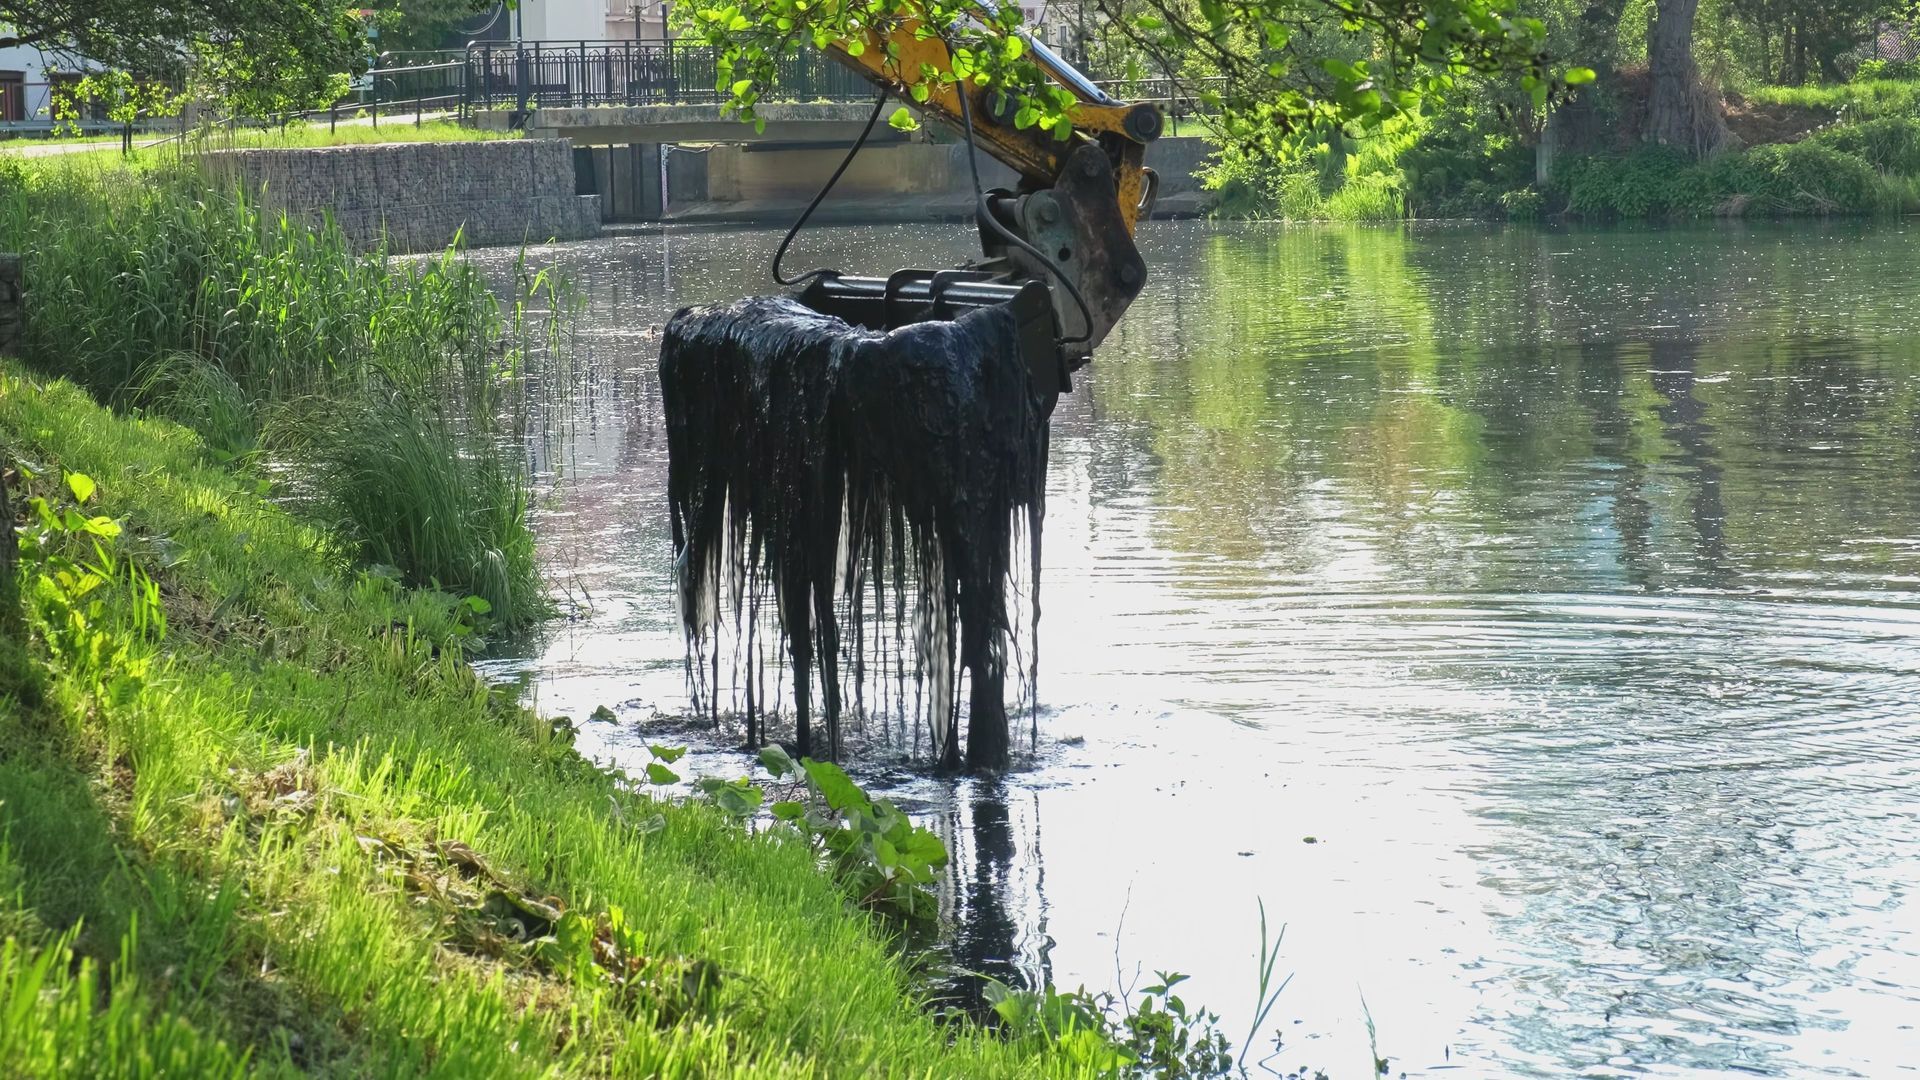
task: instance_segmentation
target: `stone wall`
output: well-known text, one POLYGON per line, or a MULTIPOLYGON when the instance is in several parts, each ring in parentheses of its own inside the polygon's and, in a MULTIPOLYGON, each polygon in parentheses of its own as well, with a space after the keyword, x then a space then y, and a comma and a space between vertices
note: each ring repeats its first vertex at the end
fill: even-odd
POLYGON ((431 251, 445 247, 459 232, 468 246, 505 245, 591 238, 600 234, 600 197, 576 195, 572 150, 567 141, 514 139, 466 142, 372 144, 300 149, 229 150, 205 154, 206 166, 216 179, 242 182, 259 190, 264 204, 316 222, 329 211, 350 241, 361 247, 372 247, 384 236, 395 252, 431 251))

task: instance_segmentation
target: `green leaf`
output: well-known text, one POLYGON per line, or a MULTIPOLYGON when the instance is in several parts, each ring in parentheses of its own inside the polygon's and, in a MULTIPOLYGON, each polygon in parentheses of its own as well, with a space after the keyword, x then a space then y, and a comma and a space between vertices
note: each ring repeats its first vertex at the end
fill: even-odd
POLYGON ((77 502, 84 504, 92 497, 96 490, 96 484, 90 477, 82 473, 74 472, 67 474, 66 481, 77 502))
POLYGON ((82 527, 82 531, 94 535, 106 538, 117 537, 122 531, 119 524, 106 516, 96 516, 85 521, 82 527))
POLYGON ((687 747, 670 747, 652 743, 649 747, 651 755, 660 762, 669 765, 677 761, 687 753, 687 747))
POLYGON ((770 745, 760 750, 760 763, 776 778, 799 775, 801 770, 783 748, 777 745, 770 745))
POLYGON ((805 813, 805 808, 803 804, 796 801, 787 800, 774 803, 770 809, 774 817, 780 820, 792 822, 801 818, 805 813))
POLYGON ((864 54, 866 47, 864 39, 855 37, 847 40, 844 46, 844 51, 851 57, 858 57, 864 54))
POLYGON ((922 865, 932 868, 943 867, 948 861, 949 855, 938 835, 927 829, 916 827, 907 837, 894 843, 902 860, 910 865, 922 865))
POLYGON ((675 772, 656 762, 650 762, 646 767, 645 774, 649 783, 656 785, 670 785, 678 782, 680 778, 675 772))
POLYGON ((463 603, 473 614, 482 615, 489 614, 492 610, 491 603, 479 595, 470 595, 465 597, 463 603))
POLYGON ((743 781, 729 784, 723 783, 709 792, 710 797, 723 812, 736 817, 748 817, 757 810, 765 794, 757 787, 743 781))
POLYGON ((1577 67, 1569 69, 1565 74, 1564 80, 1567 85, 1574 86, 1593 82, 1596 77, 1596 73, 1593 69, 1584 67, 1577 67))
POLYGON ((926 82, 916 82, 909 89, 910 95, 916 103, 926 103, 930 96, 930 90, 926 82))
POLYGON ((890 127, 896 130, 906 132, 917 130, 919 126, 917 121, 904 105, 896 109, 890 117, 888 122, 890 127))
POLYGON ((844 812, 850 809, 867 810, 871 804, 865 794, 838 766, 803 758, 801 763, 813 787, 834 811, 844 812))
POLYGON ((733 96, 738 97, 745 96, 748 91, 753 87, 753 80, 749 78, 735 80, 730 87, 730 91, 733 96))

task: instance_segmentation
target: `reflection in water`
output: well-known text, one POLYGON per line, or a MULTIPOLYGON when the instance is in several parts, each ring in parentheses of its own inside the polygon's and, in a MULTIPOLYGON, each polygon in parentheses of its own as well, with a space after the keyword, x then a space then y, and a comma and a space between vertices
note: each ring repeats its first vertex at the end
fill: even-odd
MULTIPOLYGON (((1190 972, 1189 995, 1243 1024, 1256 935, 1255 897, 1286 926, 1283 1067, 1365 1061, 1367 1006, 1396 1072, 1501 1076, 1755 1074, 1889 1076, 1920 1061, 1920 863, 1920 375, 1916 224, 1622 232, 1433 227, 1383 229, 1151 226, 1142 237, 1154 273, 1146 291, 1054 418, 1040 639, 1042 711, 1033 767, 993 783, 871 773, 866 779, 941 828, 957 858, 946 892, 954 964, 1020 985, 1113 986, 1116 962, 1190 972)), ((530 450, 545 493, 537 520, 544 557, 588 612, 488 671, 531 674, 543 707, 580 717, 606 704, 621 722, 584 725, 582 749, 617 758, 644 755, 650 717, 687 708, 670 582, 654 356, 658 325, 678 306, 760 290, 773 233, 663 232, 551 250, 589 294, 576 370, 542 380, 552 408, 530 450)), ((960 260, 972 240, 956 227, 942 250, 918 227, 818 231, 822 257, 863 269, 960 260)), ((745 759, 705 746, 695 767, 737 776, 745 759)), ((979 982, 959 979, 945 992, 977 1009, 979 982)))
POLYGON ((1696 574, 1701 587, 1723 588, 1732 580, 1725 565, 1726 551, 1724 532, 1725 512, 1721 491, 1721 470, 1710 442, 1714 429, 1705 421, 1706 406, 1694 396, 1698 347, 1694 342, 1664 338, 1651 344, 1649 351, 1650 375, 1654 389, 1666 400, 1656 411, 1666 426, 1666 435, 1679 450, 1679 459, 1691 475, 1692 491, 1689 498, 1691 520, 1695 533, 1696 574))
POLYGON ((1592 414, 1593 453, 1613 472, 1610 521, 1618 539, 1620 564, 1626 581, 1642 591, 1652 588, 1654 571, 1650 530, 1653 511, 1644 494, 1648 471, 1636 451, 1632 421, 1625 393, 1625 376, 1621 346, 1616 343, 1584 341, 1580 344, 1582 396, 1592 414))
POLYGON ((948 973, 934 989, 934 1002, 983 1019, 991 1013, 984 991, 988 978, 1016 989, 1034 990, 1052 982, 1038 799, 1032 791, 1011 790, 996 780, 971 780, 952 785, 948 802, 928 813, 953 858, 953 868, 942 883, 942 919, 950 928, 943 952, 948 973))

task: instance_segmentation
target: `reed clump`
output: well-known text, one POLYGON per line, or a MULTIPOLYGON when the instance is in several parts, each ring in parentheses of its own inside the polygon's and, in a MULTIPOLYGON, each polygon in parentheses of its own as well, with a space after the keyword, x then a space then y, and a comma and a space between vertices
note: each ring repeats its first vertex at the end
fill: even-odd
POLYGON ((264 456, 286 466, 298 489, 371 558, 395 566, 407 582, 481 597, 504 624, 527 623, 545 610, 527 520, 526 478, 502 443, 512 421, 494 389, 511 381, 524 350, 524 321, 505 315, 486 279, 450 249, 437 259, 396 259, 382 251, 358 252, 330 221, 317 227, 265 209, 243 189, 215 187, 187 160, 130 169, 51 161, 0 170, 0 249, 26 251, 29 302, 23 356, 41 369, 74 380, 111 405, 160 413, 197 431, 222 462, 264 456))

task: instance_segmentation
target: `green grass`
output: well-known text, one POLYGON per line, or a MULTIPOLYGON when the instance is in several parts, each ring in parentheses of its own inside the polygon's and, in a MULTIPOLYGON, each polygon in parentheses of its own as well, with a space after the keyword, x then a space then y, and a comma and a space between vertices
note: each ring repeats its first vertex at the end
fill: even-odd
POLYGON ((349 123, 351 115, 343 109, 340 124, 332 131, 324 119, 291 125, 285 129, 272 128, 214 132, 202 141, 207 149, 246 148, 290 148, 404 142, 486 141, 521 137, 519 131, 485 130, 445 120, 429 120, 416 127, 410 116, 383 116, 377 128, 364 119, 349 123))
POLYGON ((1920 117, 1920 81, 1884 79, 1842 84, 1797 86, 1766 86, 1746 92, 1747 99, 1763 103, 1832 110, 1847 122, 1865 120, 1886 116, 1920 117))
MULTIPOLYGON (((0 1055, 11 1075, 684 1076, 1076 1076, 1086 1068, 997 1041, 972 1027, 942 1028, 915 1005, 901 963, 797 841, 747 832, 704 806, 652 802, 582 761, 556 729, 481 684, 460 657, 465 608, 450 595, 409 589, 354 568, 339 542, 257 495, 254 481, 213 463, 200 437, 167 421, 116 416, 74 386, 0 363, 0 442, 33 470, 29 494, 70 506, 58 479, 69 469, 98 480, 86 512, 116 518, 125 530, 102 545, 118 570, 78 608, 62 605, 43 556, 26 564, 35 662, 0 691, 0 1055), (510 941, 500 917, 545 904, 621 924, 623 986, 510 941), (158 590, 143 594, 127 566, 145 567, 158 590), (143 605, 156 596, 166 627, 143 605)), ((53 554, 93 561, 87 545, 69 537, 53 554)))
MULTIPOLYGON (((519 131, 487 130, 444 119, 429 119, 416 126, 411 115, 382 116, 376 128, 370 118, 343 108, 337 125, 330 125, 325 118, 291 123, 285 127, 216 128, 205 132, 188 132, 187 145, 202 145, 210 149, 265 147, 288 148, 402 142, 480 141, 521 137, 519 131)), ((117 157, 120 138, 117 132, 94 132, 77 135, 18 135, 0 138, 0 153, 39 146, 111 144, 117 157)), ((134 139, 137 151, 145 144, 174 139, 179 132, 163 127, 135 132, 134 139)))
POLYGON ((437 260, 390 260, 381 252, 357 253, 336 227, 315 227, 263 210, 245 192, 211 187, 197 171, 178 163, 149 169, 102 168, 54 158, 0 169, 0 249, 23 250, 30 294, 23 355, 43 370, 73 378, 106 402, 164 412, 198 431, 219 453, 238 460, 259 453, 300 466, 320 505, 369 558, 398 567, 412 585, 436 584, 481 596, 501 621, 525 624, 547 613, 526 520, 527 492, 513 455, 501 445, 495 387, 509 382, 525 343, 525 326, 499 303, 487 281, 450 250, 437 260))

